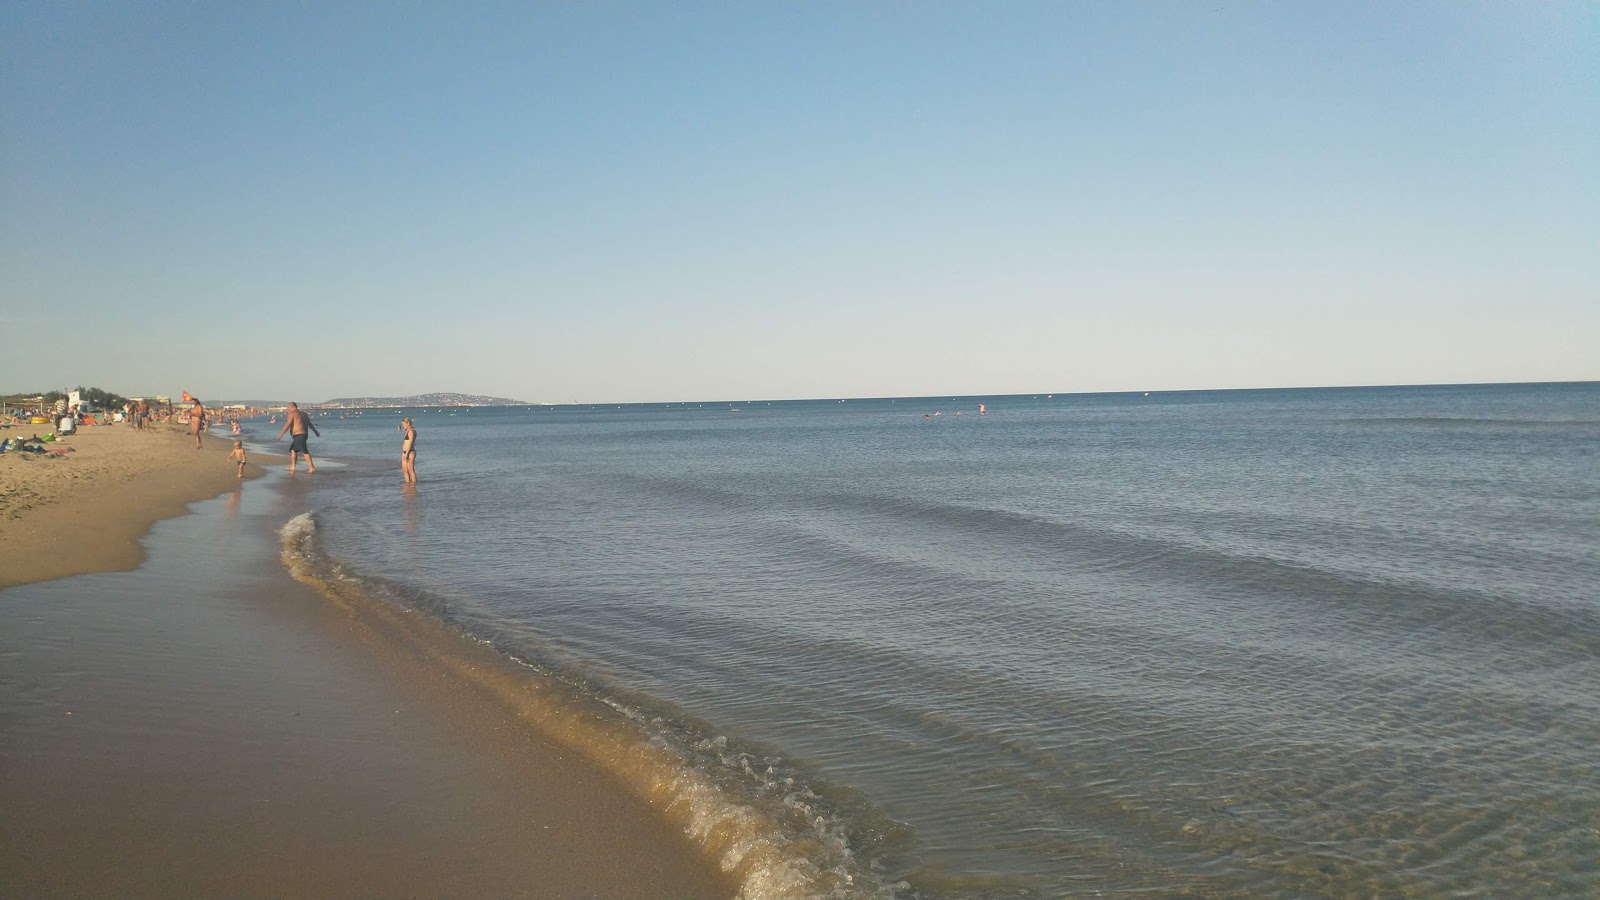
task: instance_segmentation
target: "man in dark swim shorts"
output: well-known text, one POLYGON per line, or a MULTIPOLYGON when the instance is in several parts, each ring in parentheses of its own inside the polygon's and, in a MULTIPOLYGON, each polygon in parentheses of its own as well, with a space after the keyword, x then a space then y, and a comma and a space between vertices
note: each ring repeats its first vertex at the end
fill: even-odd
POLYGON ((299 409, 296 403, 290 401, 288 405, 284 425, 275 439, 280 441, 285 431, 291 431, 291 460, 288 470, 292 473, 296 468, 298 454, 304 454, 308 464, 308 473, 315 473, 315 466, 307 445, 307 428, 320 438, 320 432, 305 413, 299 409))

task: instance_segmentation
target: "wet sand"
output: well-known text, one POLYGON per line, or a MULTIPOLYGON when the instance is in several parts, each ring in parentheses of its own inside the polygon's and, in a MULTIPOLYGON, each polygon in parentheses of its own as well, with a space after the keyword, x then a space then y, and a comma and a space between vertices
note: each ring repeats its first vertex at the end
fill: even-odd
MULTIPOLYGON (((157 522, 143 543, 146 560, 134 570, 80 575, 8 588, 0 599, 0 896, 116 896, 727 897, 735 892, 683 834, 599 767, 532 728, 512 705, 434 661, 445 633, 392 635, 290 578, 278 561, 275 528, 293 512, 293 494, 268 483, 240 484, 228 471, 225 495, 193 505, 194 514, 157 522)), ((50 522, 55 542, 75 538, 65 514, 43 519, 38 505, 0 520, 0 538, 50 522)), ((150 481, 207 488, 169 473, 150 481)), ((473 665, 505 665, 486 650, 473 665)))

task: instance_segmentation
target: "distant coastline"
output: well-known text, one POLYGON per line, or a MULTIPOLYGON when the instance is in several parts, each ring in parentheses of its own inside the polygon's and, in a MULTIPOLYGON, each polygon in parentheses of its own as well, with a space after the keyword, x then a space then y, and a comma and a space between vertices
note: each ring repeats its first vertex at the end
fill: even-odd
MULTIPOLYGON (((591 401, 529 401, 484 395, 443 392, 391 397, 342 397, 320 402, 298 402, 301 407, 321 410, 447 407, 508 407, 657 406, 816 402, 827 400, 836 402, 881 400, 920 401, 1046 397, 1053 398, 1111 396, 1127 394, 1172 395, 1243 392, 1364 390, 1374 388, 1480 387, 1585 384, 1594 383, 1593 379, 1576 380, 1488 382, 1427 382, 1411 384, 1288 385, 1270 386, 1231 386, 1196 388, 1162 388, 1106 390, 1101 391, 1043 390, 1015 392, 947 393, 895 396, 866 395, 843 397, 779 397, 738 399, 591 401)), ((208 401, 208 406, 241 405, 266 409, 283 409, 288 400, 253 400, 208 401)))
MULTIPOLYGON (((429 407, 469 407, 534 406, 543 404, 492 396, 445 392, 416 395, 389 397, 343 397, 320 402, 299 402, 300 406, 310 409, 371 409, 429 407)), ((247 401, 221 401, 222 405, 243 405, 269 409, 283 409, 287 404, 288 400, 251 400, 247 401)))
POLYGON ((516 406, 540 405, 525 401, 491 396, 459 393, 440 392, 398 397, 346 397, 333 399, 315 405, 320 408, 357 409, 432 406, 468 407, 516 406))

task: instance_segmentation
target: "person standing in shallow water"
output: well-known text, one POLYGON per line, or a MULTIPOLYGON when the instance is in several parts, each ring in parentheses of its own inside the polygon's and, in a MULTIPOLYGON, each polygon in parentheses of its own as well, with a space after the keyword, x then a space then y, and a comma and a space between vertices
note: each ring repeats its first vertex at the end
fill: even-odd
POLYGON ((402 470, 405 483, 410 484, 415 484, 417 480, 415 468, 416 448, 416 430, 412 417, 402 418, 401 427, 404 435, 402 445, 402 470))
POLYGON ((284 423, 275 440, 280 440, 286 431, 291 432, 291 459, 288 471, 292 473, 296 470, 297 454, 304 454, 308 464, 308 473, 315 473, 315 466, 307 445, 307 428, 320 438, 320 432, 305 413, 299 409, 296 403, 289 402, 284 423))

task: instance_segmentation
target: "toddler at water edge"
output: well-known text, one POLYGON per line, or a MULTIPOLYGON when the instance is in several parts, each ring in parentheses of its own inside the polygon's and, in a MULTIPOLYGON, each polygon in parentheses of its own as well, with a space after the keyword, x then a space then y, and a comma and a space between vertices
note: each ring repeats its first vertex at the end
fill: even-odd
POLYGON ((228 457, 229 460, 237 464, 238 478, 242 478, 245 465, 246 465, 246 452, 242 446, 242 440, 235 440, 233 443, 233 448, 228 457))

